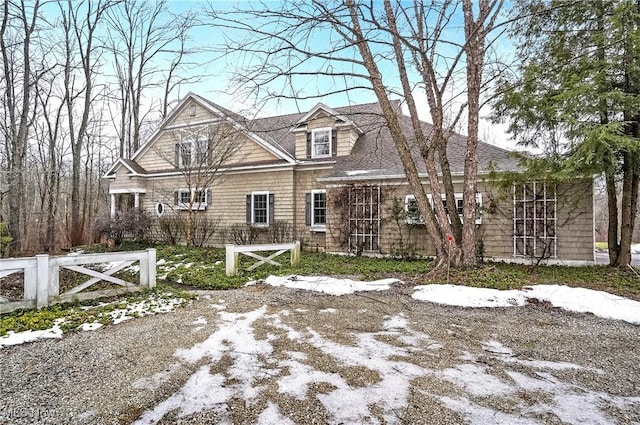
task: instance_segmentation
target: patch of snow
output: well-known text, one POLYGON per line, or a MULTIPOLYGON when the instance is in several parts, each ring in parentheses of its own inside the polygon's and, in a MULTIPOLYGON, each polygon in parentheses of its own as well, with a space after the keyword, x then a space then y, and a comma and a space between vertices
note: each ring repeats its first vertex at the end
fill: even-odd
POLYGON ((620 410, 632 410, 640 408, 640 397, 622 397, 594 391, 589 391, 584 388, 560 381, 554 376, 549 373, 537 373, 535 377, 512 371, 506 371, 507 375, 513 380, 520 390, 529 392, 542 391, 552 396, 549 404, 539 402, 529 407, 531 412, 544 414, 551 411, 564 423, 579 425, 585 424, 592 425, 603 425, 613 423, 613 418, 606 416, 600 407, 603 402, 609 404, 617 406, 620 410))
POLYGON ((103 324, 98 322, 94 322, 92 323, 83 323, 79 328, 80 330, 85 331, 93 331, 98 329, 102 327, 104 325, 103 324))
POLYGON ((225 408, 223 404, 227 402, 232 397, 233 393, 231 389, 224 386, 225 377, 220 374, 211 375, 209 371, 211 366, 203 366, 191 376, 183 387, 164 401, 159 404, 152 410, 146 412, 133 424, 156 424, 170 411, 178 409, 178 417, 182 417, 207 409, 212 409, 221 415, 225 415, 225 408))
POLYGON ((509 290, 509 291, 485 288, 468 287, 464 286, 447 284, 442 285, 434 284, 416 287, 412 297, 417 300, 462 307, 504 307, 521 306, 525 304, 526 300, 522 291, 516 290, 509 290))
POLYGON ((276 424, 281 425, 296 425, 293 421, 281 415, 277 405, 271 402, 269 402, 266 409, 258 416, 256 424, 259 425, 272 425, 276 424))
POLYGON ((221 304, 211 304, 210 307, 216 310, 222 310, 226 309, 226 306, 221 304))
POLYGON ((475 397, 497 396, 501 396, 512 393, 514 390, 512 386, 502 381, 493 375, 487 372, 485 368, 481 366, 473 364, 461 364, 453 368, 445 369, 435 375, 446 380, 464 389, 469 394, 475 397))
POLYGON ((527 297, 550 302, 555 307, 559 307, 566 310, 577 312, 591 313, 599 317, 608 319, 621 320, 635 324, 640 324, 640 302, 632 300, 605 292, 582 288, 574 288, 562 285, 537 285, 525 289, 527 297))
POLYGON ((635 254, 640 254, 640 244, 632 244, 631 247, 631 252, 635 254))
MULTIPOLYGON (((184 302, 184 298, 152 298, 130 303, 124 308, 116 309, 105 314, 110 318, 113 324, 118 324, 126 320, 151 314, 162 313, 173 311, 176 307, 184 302)), ((4 336, 0 337, 0 347, 7 345, 15 345, 46 338, 61 338, 63 333, 59 325, 65 322, 65 318, 59 318, 54 321, 54 327, 43 330, 29 330, 21 332, 17 332, 10 331, 4 336)), ((79 324, 78 329, 85 331, 92 331, 102 327, 102 324, 97 322, 79 324)), ((97 307, 96 306, 85 306, 80 309, 87 310, 97 307)), ((98 307, 108 305, 113 303, 99 303, 98 307)), ((118 303, 121 301, 115 301, 114 303, 118 303)))
POLYGON ((408 325, 407 319, 402 315, 395 316, 388 319, 383 323, 383 330, 389 331, 392 330, 405 329, 408 325))
POLYGON ((132 385, 134 389, 143 390, 154 390, 169 379, 172 373, 179 369, 182 366, 178 363, 174 363, 166 369, 155 374, 149 378, 142 378, 135 381, 132 385))
MULTIPOLYGON (((293 275, 284 277, 278 276, 271 276, 267 277, 264 283, 273 286, 283 286, 296 289, 301 289, 321 292, 338 296, 347 294, 351 294, 358 291, 381 291, 389 289, 392 284, 400 282, 399 280, 391 278, 368 282, 359 281, 322 276, 304 276, 293 275)), ((250 281, 247 285, 256 283, 250 281)))
POLYGON ((523 418, 519 415, 514 415, 502 412, 496 410, 481 406, 467 399, 461 398, 453 398, 444 396, 439 398, 446 407, 456 412, 460 413, 463 417, 467 419, 469 425, 484 425, 488 424, 501 425, 539 425, 539 422, 532 419, 523 418))
POLYGON ((501 290, 469 287, 454 285, 427 285, 416 287, 412 297, 417 300, 462 307, 501 307, 520 306, 526 304, 530 298, 549 302, 554 306, 573 312, 590 313, 603 318, 625 321, 634 324, 640 324, 640 302, 625 298, 605 292, 581 288, 574 288, 562 285, 538 285, 527 287, 521 290, 501 290))
POLYGON ((53 327, 43 330, 30 330, 19 332, 8 331, 8 333, 0 338, 0 347, 21 344, 34 341, 41 339, 56 338, 62 338, 63 332, 59 326, 63 321, 63 319, 55 319, 53 327))
POLYGON ((199 325, 203 325, 208 323, 205 317, 199 316, 201 317, 195 318, 197 319, 193 321, 192 324, 199 325))
POLYGON ((338 388, 344 388, 348 386, 342 377, 337 373, 329 373, 316 370, 309 365, 300 362, 296 360, 287 360, 279 362, 278 366, 288 371, 288 374, 278 380, 278 389, 280 393, 288 395, 299 400, 303 400, 307 397, 307 393, 309 385, 314 383, 321 382, 328 383, 338 388))

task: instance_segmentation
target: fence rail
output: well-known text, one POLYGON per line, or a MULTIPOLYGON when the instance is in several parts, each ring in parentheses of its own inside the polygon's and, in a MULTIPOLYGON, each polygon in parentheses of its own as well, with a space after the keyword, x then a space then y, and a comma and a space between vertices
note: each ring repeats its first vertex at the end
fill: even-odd
POLYGON ((23 272, 24 289, 23 300, 19 301, 0 302, 0 314, 6 313, 19 309, 41 308, 58 303, 78 301, 116 295, 156 287, 156 249, 148 249, 144 251, 138 251, 62 256, 36 255, 35 257, 21 258, 0 259, 0 279, 15 273, 23 272), (91 277, 88 280, 60 294, 60 271, 61 267, 91 277), (129 282, 112 275, 132 265, 138 261, 140 268, 139 279, 138 283, 129 282), (121 287, 111 289, 82 292, 101 281, 108 282, 121 287), (105 271, 99 271, 81 266, 102 263, 117 263, 105 271))
POLYGON ((281 264, 272 259, 288 251, 292 252, 290 256, 292 265, 299 263, 300 257, 300 241, 291 243, 276 244, 233 245, 231 244, 226 245, 226 272, 227 276, 232 276, 236 274, 238 267, 238 258, 240 253, 259 260, 248 268, 248 270, 253 270, 263 264, 267 263, 280 266, 281 264), (256 254, 256 252, 266 252, 277 251, 267 256, 256 254))

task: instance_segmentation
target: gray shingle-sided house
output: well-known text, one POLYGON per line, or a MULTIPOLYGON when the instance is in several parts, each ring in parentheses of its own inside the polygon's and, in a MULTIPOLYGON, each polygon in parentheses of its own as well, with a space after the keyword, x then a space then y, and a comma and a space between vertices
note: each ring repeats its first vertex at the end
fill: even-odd
MULTIPOLYGON (((215 223, 218 230, 208 242, 213 245, 234 242, 232 229, 249 228, 261 242, 293 237, 302 241, 305 248, 333 252, 392 254, 408 249, 418 254, 429 255, 433 252, 393 142, 376 103, 333 108, 319 103, 309 112, 249 120, 195 94, 188 94, 177 106, 140 150, 130 159, 120 159, 107 171, 112 215, 124 204, 149 210, 159 221, 184 216, 188 208, 196 210, 196 217, 215 223), (205 178, 213 173, 220 177, 214 180, 205 178)), ((478 149, 480 179, 476 199, 480 207, 476 220, 478 238, 483 258, 516 261, 545 257, 549 262, 588 263, 594 261, 593 181, 589 178, 577 178, 573 183, 558 186, 542 181, 533 181, 500 189, 489 177, 490 170, 519 171, 518 163, 507 151, 481 142, 478 149)), ((448 144, 448 156, 457 194, 462 191, 465 137, 453 134, 448 144)), ((401 121, 411 136, 411 124, 406 116, 401 121)), ((456 211, 461 209, 462 196, 456 194, 456 211)), ((426 173, 421 171, 427 186, 426 173)))

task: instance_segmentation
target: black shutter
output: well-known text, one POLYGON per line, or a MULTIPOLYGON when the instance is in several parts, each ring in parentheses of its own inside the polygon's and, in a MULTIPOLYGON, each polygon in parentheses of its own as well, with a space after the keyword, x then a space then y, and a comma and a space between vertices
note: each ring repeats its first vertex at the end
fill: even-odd
POLYGON ((213 143, 212 136, 208 135, 207 145, 206 162, 209 166, 213 165, 213 143))
POLYGON ((174 191, 173 193, 174 197, 174 205, 177 206, 179 202, 179 195, 178 191, 174 191))
POLYGON ((332 129, 331 132, 331 148, 332 156, 336 156, 337 154, 337 129, 332 129))
POLYGON ((312 144, 312 136, 311 132, 307 132, 306 135, 306 156, 307 158, 311 158, 312 144))
POLYGON ((205 191, 205 204, 207 207, 210 203, 210 190, 208 189, 204 189, 205 191))
POLYGON ((246 196, 246 222, 247 224, 251 224, 251 206, 252 202, 251 195, 249 194, 247 195, 246 196))
POLYGON ((178 142, 175 146, 175 159, 174 166, 175 168, 179 168, 180 164, 180 145, 178 142))
POLYGON ((269 194, 268 197, 269 220, 269 224, 273 224, 274 222, 274 194, 269 194))
POLYGON ((305 224, 309 227, 312 223, 312 209, 311 200, 312 194, 310 193, 306 193, 305 196, 305 224))

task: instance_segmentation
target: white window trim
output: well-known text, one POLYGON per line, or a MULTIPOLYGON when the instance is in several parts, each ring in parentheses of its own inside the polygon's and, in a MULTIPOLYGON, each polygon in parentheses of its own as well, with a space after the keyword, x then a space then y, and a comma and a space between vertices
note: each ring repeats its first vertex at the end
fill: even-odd
MULTIPOLYGON (((477 212, 477 216, 475 220, 476 225, 482 224, 482 193, 476 193, 476 203, 478 207, 477 212)), ((421 216, 419 219, 408 217, 405 220, 406 224, 423 224, 425 219, 421 216)), ((415 195, 409 194, 405 196, 405 213, 408 212, 409 200, 415 200, 415 195)), ((455 207, 457 212, 457 202, 463 200, 463 193, 455 193, 454 195, 456 203, 455 207)), ((434 207, 431 194, 427 194, 428 201, 433 209, 434 207)), ((441 199, 444 200, 446 199, 446 195, 441 193, 441 199)), ((459 216, 462 223, 463 217, 461 213, 459 216)))
MULTIPOLYGON (((196 139, 186 140, 179 142, 179 146, 178 165, 180 168, 184 168, 188 167, 191 168, 195 168, 204 165, 196 162, 198 153, 197 148, 198 144, 201 140, 197 138, 196 139), (190 145, 190 162, 187 166, 183 162, 182 145, 190 145)), ((206 154, 205 156, 205 163, 206 161, 206 154)), ((202 143, 206 141, 202 140, 202 143)))
POLYGON ((405 212, 405 223, 410 225, 415 224, 424 224, 424 219, 421 214, 419 217, 411 217, 407 214, 409 214, 409 205, 412 200, 416 205, 417 207, 416 199, 415 195, 411 194, 409 194, 405 196, 404 210, 405 212))
POLYGON ((326 198, 326 190, 322 189, 323 190, 312 190, 311 193, 311 213, 310 211, 311 217, 311 230, 318 232, 326 232, 326 223, 315 223, 315 194, 325 194, 325 221, 326 219, 326 213, 327 209, 326 198))
POLYGON ((180 201, 181 197, 181 193, 192 193, 196 191, 204 191, 205 197, 205 202, 194 202, 192 206, 191 210, 200 211, 205 211, 208 205, 207 199, 210 198, 209 189, 197 188, 190 189, 187 188, 177 189, 178 202, 175 209, 182 210, 189 210, 189 203, 184 203, 180 201))
POLYGON ((319 128, 311 130, 311 158, 322 158, 331 157, 333 153, 332 150, 332 133, 333 129, 330 127, 322 127, 324 128, 319 128), (315 152, 315 141, 316 133, 327 132, 329 133, 328 141, 329 149, 329 153, 324 155, 317 155, 315 152))
POLYGON ((167 206, 163 203, 161 202, 157 202, 154 209, 158 217, 162 217, 166 212, 166 210, 167 206))
POLYGON ((251 225, 255 227, 268 227, 270 222, 269 199, 270 192, 266 191, 255 191, 251 193, 251 225), (266 223, 255 223, 255 196, 266 195, 266 223))

